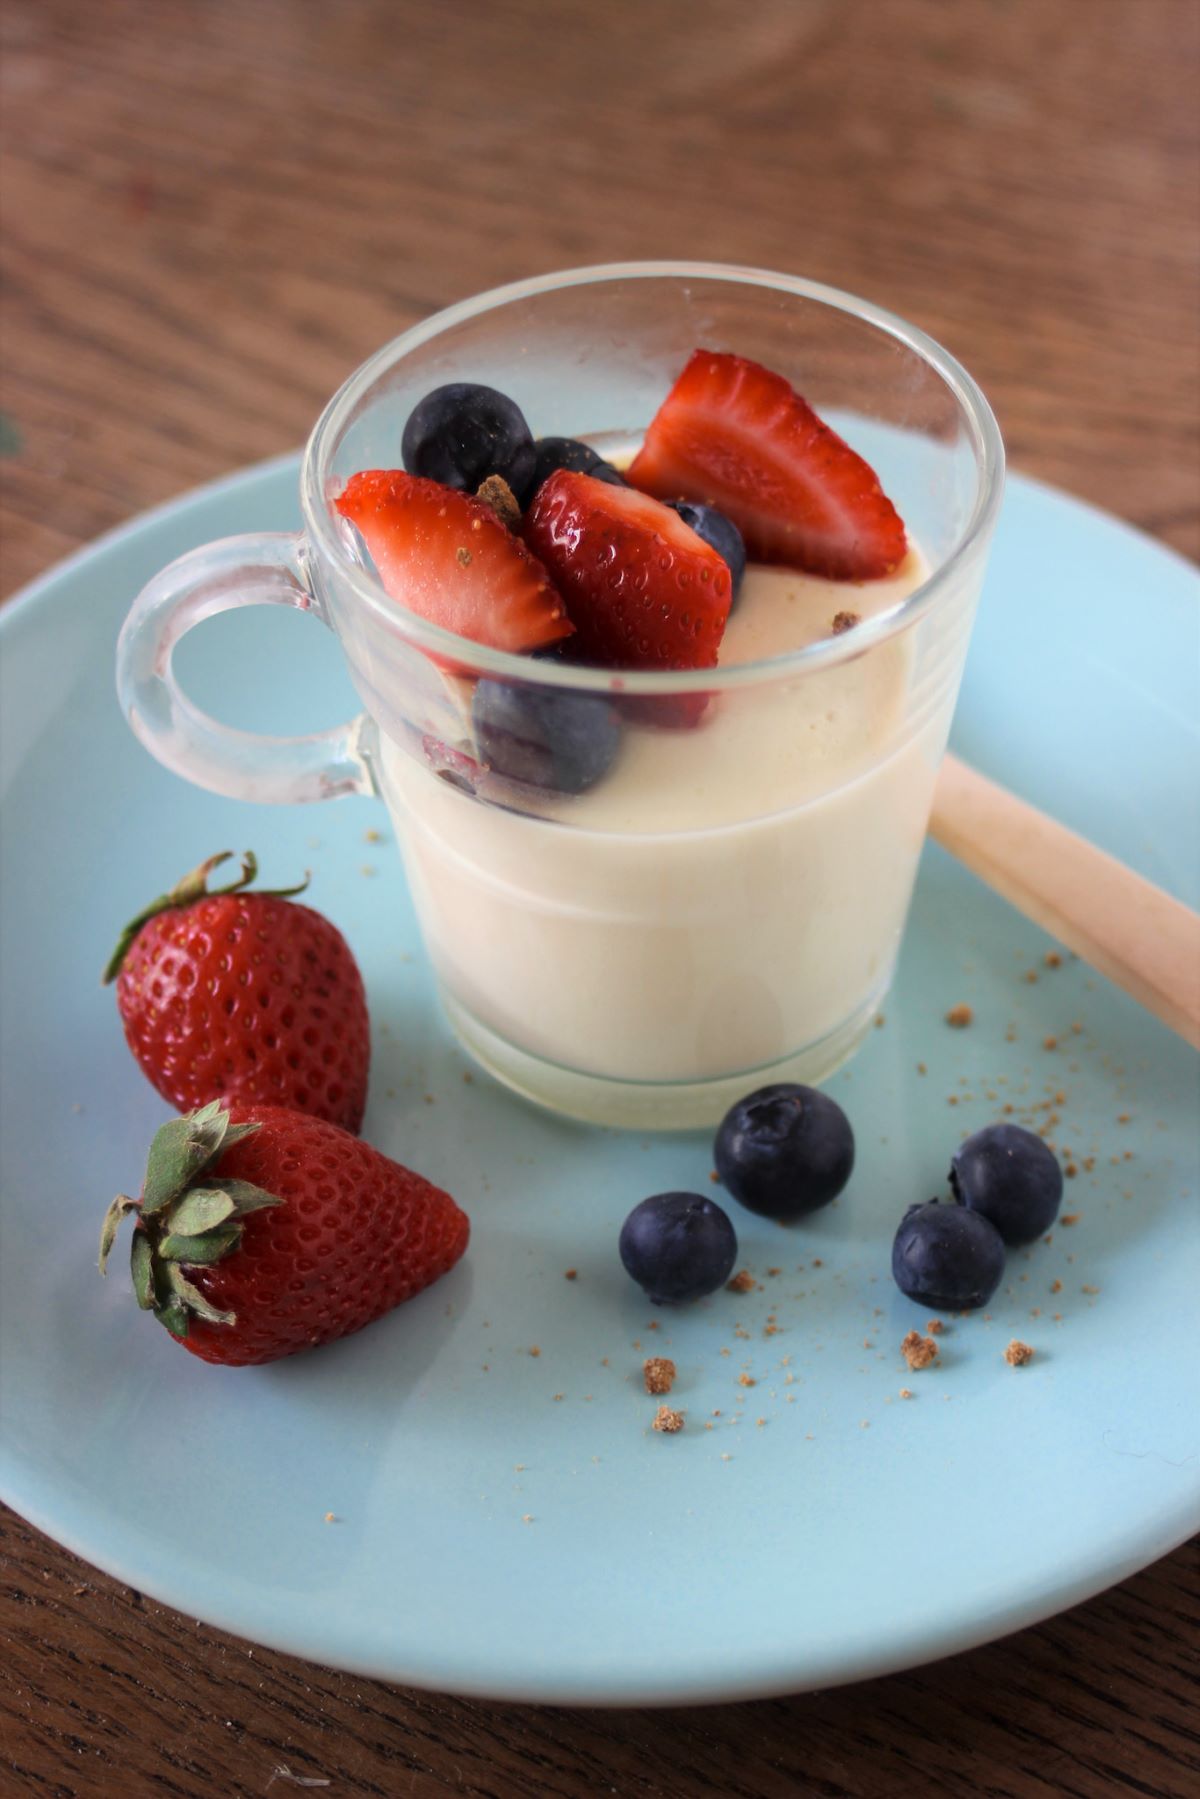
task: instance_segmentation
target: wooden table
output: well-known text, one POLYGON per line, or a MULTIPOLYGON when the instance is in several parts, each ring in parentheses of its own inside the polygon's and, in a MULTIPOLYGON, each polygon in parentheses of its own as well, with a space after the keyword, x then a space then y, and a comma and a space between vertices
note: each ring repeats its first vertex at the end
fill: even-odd
MULTIPOLYGON (((1197 82, 1200 12, 1195 0, 982 0, 952 7, 939 0, 607 0, 604 5, 488 0, 9 0, 3 65, 5 329, 4 591, 130 514, 210 476, 301 442, 322 401, 368 351, 443 302, 521 275, 586 261, 695 255, 788 268, 864 293, 922 324, 966 361, 995 402, 1015 465, 1117 512, 1186 553, 1200 552, 1197 464, 1197 82)), ((829 1694, 699 1711, 599 1714, 478 1703, 395 1690, 255 1649, 143 1600, 60 1551, 10 1514, 3 1518, 2 1745, 22 1790, 51 1795, 284 1794, 300 1780, 334 1795, 855 1795, 1194 1795, 1200 1775, 1194 1704, 1200 1676, 1200 1577, 1187 1550, 1051 1624, 928 1669, 829 1694)))

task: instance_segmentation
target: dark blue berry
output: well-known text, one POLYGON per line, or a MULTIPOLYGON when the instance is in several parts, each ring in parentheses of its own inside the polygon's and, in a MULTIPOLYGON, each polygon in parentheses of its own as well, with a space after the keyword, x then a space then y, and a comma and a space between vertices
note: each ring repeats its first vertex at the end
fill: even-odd
POLYGON ((730 1277, 737 1257, 737 1239, 733 1225, 724 1210, 711 1199, 694 1193, 665 1193, 643 1200, 627 1217, 620 1233, 619 1252, 624 1268, 656 1304, 698 1299, 721 1288, 730 1277))
POLYGON ((827 1204, 841 1192, 850 1177, 855 1155, 853 1134, 845 1113, 831 1098, 808 1086, 785 1083, 764 1087, 733 1105, 717 1131, 714 1148, 715 1167, 726 1190, 749 1210, 772 1218, 793 1219, 827 1204))
POLYGON ((452 383, 434 389, 419 402, 410 415, 403 431, 402 452, 405 469, 411 474, 434 480, 452 488, 474 493, 489 475, 500 475, 523 505, 530 492, 535 456, 532 436, 523 414, 511 399, 491 387, 469 383, 452 383))
POLYGON ((959 1203, 989 1220, 1009 1245, 1029 1243, 1047 1231, 1057 1216, 1063 1193, 1063 1174, 1056 1157, 1039 1137, 1020 1127, 1003 1122, 985 1127, 967 1139, 953 1155, 949 1181, 959 1203))
POLYGON ((529 494, 534 493, 549 476, 560 469, 587 474, 612 484, 625 485, 623 476, 594 449, 582 441, 561 437, 546 437, 538 440, 535 446, 535 459, 529 494))
POLYGON ((892 1272, 897 1285, 906 1296, 934 1310, 972 1310, 983 1306, 993 1297, 1005 1268, 1005 1245, 999 1233, 986 1217, 957 1205, 931 1201, 909 1207, 895 1236, 892 1254, 892 1272))
POLYGON ((595 785, 610 768, 619 747, 620 721, 614 706, 602 695, 564 691, 481 678, 476 687, 473 704, 474 729, 480 757, 492 770, 510 779, 562 793, 578 794, 595 785))
POLYGON ((729 518, 714 507, 685 500, 671 502, 672 507, 687 525, 724 559, 730 571, 732 595, 736 599, 746 568, 746 551, 741 532, 729 518))

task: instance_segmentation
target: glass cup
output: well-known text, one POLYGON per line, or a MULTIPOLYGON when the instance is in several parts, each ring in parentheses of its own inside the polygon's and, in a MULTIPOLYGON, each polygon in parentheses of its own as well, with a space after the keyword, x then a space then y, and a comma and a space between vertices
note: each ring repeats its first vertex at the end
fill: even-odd
POLYGON ((508 286, 453 306, 406 332, 362 366, 327 405, 308 442, 301 473, 302 533, 249 535, 198 548, 160 573, 137 598, 119 640, 117 689, 134 731, 160 761, 195 783, 236 798, 287 803, 374 792, 387 802, 445 1010, 464 1047, 498 1079, 532 1099, 580 1118, 647 1129, 709 1125, 746 1090, 777 1080, 821 1081, 858 1046, 886 992, 897 956, 1003 485, 1003 448, 991 409, 966 371, 923 333, 880 309, 829 288, 781 274, 710 264, 645 263, 572 270, 508 286), (805 605, 859 617, 839 635, 830 622, 799 648, 694 673, 616 672, 489 650, 429 623, 387 593, 332 502, 356 470, 399 466, 402 425, 422 394, 445 381, 482 381, 512 395, 537 435, 584 436, 618 463, 628 454, 696 346, 735 351, 784 374, 874 466, 917 547, 897 582, 830 585, 805 605), (337 634, 365 711, 347 726, 301 738, 270 738, 227 728, 198 710, 175 683, 171 650, 187 630, 217 612, 254 603, 311 609, 337 634), (611 767, 584 792, 563 792, 561 748, 581 741, 616 746, 611 767))

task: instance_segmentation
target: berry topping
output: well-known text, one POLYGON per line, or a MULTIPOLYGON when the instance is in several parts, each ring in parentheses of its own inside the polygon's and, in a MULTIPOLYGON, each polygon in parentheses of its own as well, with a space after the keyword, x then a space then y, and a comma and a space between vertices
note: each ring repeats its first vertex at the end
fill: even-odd
POLYGON ((207 884, 212 871, 230 857, 228 851, 207 860, 139 914, 124 931, 104 976, 116 982, 117 1003, 128 1045, 155 1090, 182 1111, 220 1097, 288 1106, 357 1132, 365 1109, 370 1049, 368 1016, 363 981, 347 942, 330 921, 292 898, 303 886, 282 892, 247 891, 257 874, 256 858, 247 851, 239 878, 212 892, 207 884))
POLYGON ((529 651, 569 635, 573 628, 545 569, 484 502, 398 470, 372 470, 355 473, 336 502, 338 512, 354 524, 366 542, 384 589, 404 606, 435 623, 483 645, 512 652, 529 651))
POLYGON ((731 600, 730 573, 723 559, 668 507, 632 488, 607 484, 589 476, 560 469, 539 489, 526 516, 525 539, 555 580, 577 634, 571 649, 582 659, 608 667, 662 670, 708 668, 716 664, 731 600))
POLYGON ((745 545, 738 527, 726 516, 714 507, 686 500, 672 502, 672 510, 676 511, 688 526, 692 529, 722 557, 730 571, 733 599, 737 597, 744 574, 747 559, 745 545))
POLYGON ((657 1195, 642 1201, 628 1216, 619 1235, 619 1253, 625 1269, 655 1304, 698 1299, 721 1288, 731 1275, 737 1255, 737 1237, 729 1217, 713 1200, 697 1194, 676 1192, 657 1195))
POLYGON ((538 440, 535 446, 535 463, 530 488, 531 495, 558 469, 587 474, 615 485, 625 485, 624 477, 592 447, 578 440, 560 437, 546 437, 538 440))
POLYGON ((534 465, 533 439, 523 414, 511 399, 491 387, 469 383, 452 383, 434 389, 419 402, 410 415, 403 432, 402 452, 405 469, 411 474, 431 479, 451 488, 474 492, 489 475, 500 475, 523 503, 529 491, 534 465))
POLYGON ((266 1363, 355 1332, 432 1283, 456 1263, 466 1249, 470 1223, 448 1194, 331 1123, 275 1106, 211 1105, 164 1125, 153 1138, 140 1200, 121 1195, 108 1208, 101 1235, 99 1264, 102 1274, 123 1218, 134 1215, 131 1270, 136 1297, 190 1352, 209 1362, 239 1365, 266 1363))
POLYGON ((884 576, 896 568, 906 553, 905 527, 869 465, 827 426, 784 378, 743 357, 697 349, 656 415, 627 476, 634 485, 667 501, 683 498, 718 507, 738 526, 751 558, 785 564, 834 579, 861 580, 884 576))
POLYGON ((497 774, 538 787, 568 794, 579 794, 596 784, 611 766, 620 742, 620 724, 615 708, 605 697, 483 679, 476 686, 473 703, 473 720, 479 755, 497 774))
POLYGON ((714 1143, 715 1167, 727 1191, 747 1209, 772 1218, 795 1219, 828 1203, 843 1190, 853 1169, 855 1152, 853 1133, 845 1113, 832 1099, 811 1087, 785 1083, 764 1087, 736 1103, 722 1120, 714 1143))
POLYGON ((993 1297, 1005 1269, 1005 1245, 998 1231, 982 1214, 935 1201, 909 1206, 895 1236, 892 1254, 893 1277, 904 1295, 934 1310, 972 1310, 983 1306, 993 1297))
POLYGON ((1058 1214, 1064 1187, 1063 1174, 1055 1155, 1039 1137, 1017 1125, 999 1123, 985 1127, 964 1141, 952 1158, 949 1184, 961 1205, 991 1221, 1008 1245, 1029 1243, 1047 1231, 1058 1214))

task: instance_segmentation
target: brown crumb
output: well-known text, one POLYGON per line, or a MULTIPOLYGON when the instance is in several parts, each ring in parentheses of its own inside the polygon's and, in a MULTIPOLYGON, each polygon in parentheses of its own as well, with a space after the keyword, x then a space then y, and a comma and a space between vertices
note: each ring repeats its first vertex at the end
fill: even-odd
POLYGON ((911 1399, 913 1396, 912 1391, 906 1387, 904 1387, 899 1390, 899 1397, 904 1400, 911 1399))
POLYGON ((861 622, 861 616, 853 611, 839 610, 835 615, 832 622, 832 631, 834 635, 840 635, 853 628, 861 622))
POLYGON ((1078 1174, 1078 1167, 1074 1161, 1069 1161, 1065 1164, 1064 1171, 1066 1178, 1075 1178, 1078 1174))
POLYGON ((1077 1213, 1062 1214, 1059 1219, 1060 1226, 1069 1227, 1076 1225, 1080 1220, 1082 1214, 1077 1213))
POLYGON ((502 477, 494 474, 488 476, 477 490, 476 497, 491 509, 502 524, 511 530, 516 530, 521 521, 521 510, 512 489, 502 477))
POLYGON ((923 1076, 927 1075, 927 1067, 925 1063, 921 1062, 917 1064, 917 1071, 919 1075, 923 1076))
POLYGON ((1029 984, 1036 984, 1038 980, 1038 976, 1035 970, 1030 969, 1025 972, 1023 977, 1024 981, 1029 984))
POLYGON ((569 1281, 575 1281, 578 1277, 578 1272, 576 1268, 572 1267, 564 1271, 564 1278, 569 1281))
POLYGON ((778 1266, 772 1266, 767 1268, 766 1272, 769 1277, 775 1277, 783 1274, 783 1269, 778 1266))
POLYGON ((533 1514, 527 1513, 522 1515, 522 1522, 529 1524, 533 1522, 534 1520, 533 1514))
POLYGON ((710 1182, 714 1184, 720 1184, 720 1177, 718 1172, 715 1169, 710 1171, 709 1178, 710 1182))
POLYGON ((1119 1124, 1126 1124, 1131 1121, 1131 1113, 1125 1112, 1117 1115, 1116 1122, 1119 1124))
POLYGON ((643 1365, 643 1378, 646 1392, 653 1395, 665 1394, 671 1391, 677 1373, 676 1366, 671 1359, 662 1357, 651 1357, 646 1359, 643 1365))
POLYGON ((1032 1347, 1020 1340, 1014 1338, 1008 1345, 1004 1352, 1004 1359, 1012 1367, 1027 1365, 1034 1358, 1034 1351, 1032 1347))
POLYGON ((945 1015, 945 1022, 953 1028, 960 1029, 967 1028, 972 1023, 974 1016, 972 1007, 964 1003, 960 1003, 953 1006, 945 1015))
POLYGON ((1059 968, 1062 964, 1062 957, 1057 951, 1048 951, 1044 956, 1043 960, 1046 967, 1051 968, 1059 968))
POLYGON ((1058 1047, 1058 1040, 1056 1036, 1052 1035, 1048 1035, 1043 1040, 1043 1048, 1047 1051, 1055 1051, 1058 1047))
POLYGON ((472 560, 471 552, 464 546, 459 546, 455 551, 456 560, 461 567, 465 568, 469 566, 472 560))
POLYGON ((811 1264, 813 1268, 818 1268, 823 1266, 822 1258, 814 1257, 811 1264))
POLYGON ((1100 1290, 1096 1285, 1083 1284, 1080 1289, 1084 1294, 1094 1296, 1099 1294, 1100 1290))
POLYGON ((753 1290, 756 1284, 753 1276, 748 1270, 742 1269, 726 1283, 726 1289, 731 1292, 742 1293, 753 1290))
POLYGON ((332 1523, 336 1521, 336 1515, 331 1511, 329 1511, 324 1514, 324 1522, 328 1523, 332 1523))
POLYGON ((541 1353, 540 1347, 536 1345, 529 1347, 528 1352, 530 1356, 535 1358, 540 1357, 541 1353))
POLYGON ((657 1432, 669 1434, 673 1434, 682 1430, 684 1426, 684 1413, 663 1405, 658 1408, 653 1421, 653 1429, 657 1432))
POLYGON ((1083 1026, 1080 1021, 1072 1021, 1070 1028, 1072 1034, 1077 1035, 1082 1034, 1083 1026))
POLYGON ((738 1376, 738 1384, 747 1388, 755 1386, 757 1381, 752 1376, 744 1372, 738 1376))
POLYGON ((1049 1291, 1053 1294, 1061 1292, 1063 1288, 1063 1284, 1061 1280, 1056 1278, 1052 1283, 1049 1291))
POLYGON ((914 1329, 909 1332, 903 1340, 900 1347, 903 1355, 910 1368, 915 1371, 923 1369, 931 1364, 937 1357, 939 1352, 937 1343, 931 1338, 923 1337, 914 1329))
POLYGON ((363 832, 363 841, 369 844, 377 844, 383 841, 382 833, 372 827, 363 832))
POLYGON ((933 1336, 937 1336, 943 1333, 945 1329, 943 1322, 939 1319, 935 1318, 927 1322, 926 1329, 929 1335, 933 1336))

